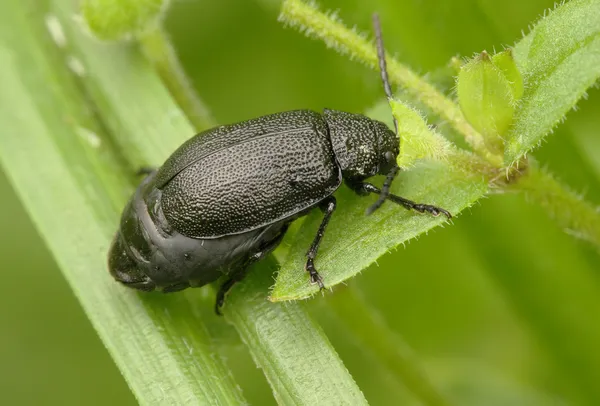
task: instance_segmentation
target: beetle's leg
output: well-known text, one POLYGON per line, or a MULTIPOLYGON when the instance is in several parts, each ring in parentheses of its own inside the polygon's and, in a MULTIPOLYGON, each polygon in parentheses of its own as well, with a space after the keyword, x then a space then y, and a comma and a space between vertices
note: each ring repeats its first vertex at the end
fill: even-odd
MULTIPOLYGON (((443 213, 449 220, 453 216, 446 210, 436 206, 418 203, 393 194, 388 194, 385 198, 410 210, 414 210, 421 213, 429 213, 436 217, 443 213)), ((349 185, 359 194, 374 193, 379 195, 381 194, 381 190, 375 186, 369 183, 361 183, 349 185)))
POLYGON ((147 176, 151 174, 157 170, 156 168, 152 167, 141 167, 136 171, 136 175, 138 176, 142 176, 143 175, 147 176))
POLYGON ((320 289, 325 289, 321 276, 318 273, 314 265, 314 260, 316 257, 323 235, 331 217, 336 208, 336 200, 334 196, 329 196, 320 203, 319 207, 325 213, 316 235, 307 253, 307 260, 305 270, 310 274, 311 283, 315 283, 319 285, 320 289))
POLYGON ((217 315, 221 315, 220 309, 224 303, 225 297, 229 290, 238 282, 244 279, 252 265, 253 264, 261 260, 265 257, 275 248, 280 244, 288 228, 288 225, 284 225, 277 236, 262 247, 260 251, 249 258, 239 270, 231 275, 231 277, 224 282, 217 293, 215 307, 215 312, 217 315))
POLYGON ((253 258, 261 254, 261 252, 252 257, 248 264, 241 269, 241 270, 237 272, 230 278, 223 283, 217 293, 215 307, 215 313, 218 315, 222 315, 220 309, 224 303, 225 297, 228 292, 234 285, 236 283, 242 280, 246 275, 252 264, 259 260, 253 258))

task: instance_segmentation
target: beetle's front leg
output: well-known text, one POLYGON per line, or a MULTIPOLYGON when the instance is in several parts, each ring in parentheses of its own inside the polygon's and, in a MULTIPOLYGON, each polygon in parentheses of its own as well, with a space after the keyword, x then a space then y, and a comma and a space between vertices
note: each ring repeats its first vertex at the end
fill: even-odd
MULTIPOLYGON (((386 199, 402 206, 408 210, 414 210, 421 213, 429 213, 436 217, 442 214, 449 219, 453 216, 446 210, 436 206, 425 204, 415 202, 393 194, 387 194, 386 199)), ((372 184, 364 182, 348 185, 360 195, 364 195, 370 193, 381 195, 381 190, 372 184)))
POLYGON ((310 274, 311 283, 319 285, 320 289, 325 289, 321 276, 318 273, 314 265, 314 261, 316 257, 320 243, 324 234, 326 228, 332 215, 336 208, 336 200, 334 196, 330 196, 321 202, 319 206, 324 213, 324 216, 316 235, 307 254, 307 260, 305 270, 310 274))

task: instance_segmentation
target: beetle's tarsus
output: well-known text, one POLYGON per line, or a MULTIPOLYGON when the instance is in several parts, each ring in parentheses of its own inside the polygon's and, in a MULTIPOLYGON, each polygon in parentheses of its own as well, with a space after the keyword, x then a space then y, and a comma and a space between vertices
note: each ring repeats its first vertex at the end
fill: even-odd
POLYGON ((317 284, 321 290, 325 289, 324 283, 322 278, 317 271, 314 265, 314 262, 312 258, 309 258, 306 263, 305 270, 309 273, 310 277, 310 280, 311 284, 317 284))
POLYGON ((415 210, 421 213, 429 213, 435 217, 438 217, 441 213, 449 219, 453 218, 452 217, 452 216, 449 212, 444 209, 435 206, 423 204, 414 204, 416 205, 412 208, 415 210))

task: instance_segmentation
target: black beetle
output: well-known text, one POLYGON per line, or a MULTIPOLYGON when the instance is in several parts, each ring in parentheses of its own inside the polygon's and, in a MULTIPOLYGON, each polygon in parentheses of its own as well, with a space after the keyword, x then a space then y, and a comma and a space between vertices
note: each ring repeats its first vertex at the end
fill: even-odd
MULTIPOLYGON (((308 110, 289 111, 265 116, 235 124, 217 127, 198 134, 179 147, 157 171, 150 171, 123 211, 119 230, 114 238, 109 254, 109 269, 113 277, 127 286, 145 291, 175 292, 190 287, 199 287, 227 276, 217 295, 216 310, 223 304, 225 294, 235 282, 242 279, 250 265, 264 257, 280 243, 290 223, 318 206, 324 213, 323 220, 307 253, 306 269, 311 282, 325 288, 314 264, 319 245, 336 204, 333 194, 343 181, 359 195, 378 194, 379 198, 366 213, 372 213, 387 199, 410 209, 452 217, 445 209, 418 203, 388 193, 391 183, 398 171, 396 160, 399 153, 399 140, 396 134, 384 124, 361 115, 326 109, 322 114, 308 110), (363 180, 378 174, 387 176, 381 189, 363 180)), ((380 67, 386 95, 391 98, 379 21, 375 14, 374 21, 380 67)))

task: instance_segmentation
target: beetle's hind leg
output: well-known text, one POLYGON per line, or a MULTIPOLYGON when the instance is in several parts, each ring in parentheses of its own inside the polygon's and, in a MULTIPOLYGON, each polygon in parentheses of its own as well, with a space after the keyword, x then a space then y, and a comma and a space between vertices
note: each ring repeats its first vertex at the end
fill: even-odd
POLYGON ((154 167, 140 167, 136 172, 136 176, 146 176, 150 175, 158 169, 154 167))
MULTIPOLYGON (((220 287, 218 293, 217 291, 215 306, 215 313, 218 315, 222 315, 220 309, 224 304, 225 298, 230 289, 238 282, 244 279, 253 264, 259 261, 265 257, 271 250, 265 250, 255 254, 247 260, 245 264, 241 268, 231 275, 231 277, 224 282, 220 287)), ((280 239, 279 237, 279 242, 283 237, 283 232, 280 239)))
MULTIPOLYGON (((446 210, 436 206, 425 204, 415 202, 393 194, 387 194, 386 199, 402 206, 408 210, 414 210, 421 213, 428 213, 436 217, 442 214, 449 219, 453 216, 446 210)), ((374 193, 380 195, 382 190, 367 182, 356 185, 351 185, 352 188, 360 194, 374 193)))
POLYGON ((215 306, 215 312, 217 315, 221 315, 220 309, 224 304, 225 298, 229 290, 238 282, 244 279, 253 264, 263 259, 281 243, 289 225, 286 225, 282 227, 276 237, 262 246, 260 251, 256 253, 246 260, 246 262, 223 283, 217 292, 215 306))
POLYGON ((219 289, 216 296, 215 309, 215 313, 218 315, 222 315, 220 308, 224 305, 225 297, 228 292, 234 285, 236 283, 242 280, 246 275, 252 263, 256 262, 258 259, 252 261, 240 271, 236 272, 233 276, 224 282, 219 289))
POLYGON ((316 235, 307 253, 307 260, 305 270, 309 273, 310 277, 311 283, 318 284, 321 290, 325 288, 321 277, 314 266, 314 262, 322 239, 326 228, 332 215, 336 208, 336 200, 334 196, 330 196, 322 201, 319 206, 324 213, 324 216, 316 235))

